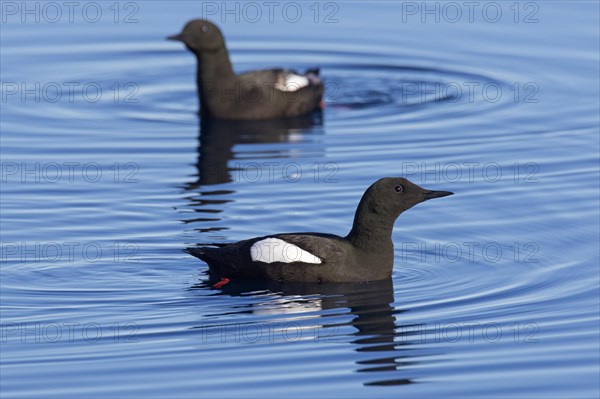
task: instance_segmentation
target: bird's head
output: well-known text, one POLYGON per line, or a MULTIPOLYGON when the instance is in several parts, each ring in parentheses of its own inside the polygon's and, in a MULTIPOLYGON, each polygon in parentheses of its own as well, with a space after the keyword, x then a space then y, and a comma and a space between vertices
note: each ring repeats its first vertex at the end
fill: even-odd
POLYGON ((209 21, 201 19, 196 19, 187 23, 184 28, 179 34, 167 37, 168 40, 174 40, 183 42, 192 52, 199 53, 214 51, 219 50, 225 46, 224 38, 220 30, 216 25, 209 21))
POLYGON ((408 179, 400 177, 387 177, 379 180, 372 184, 364 194, 359 207, 363 211, 382 216, 387 219, 394 220, 404 211, 422 202, 435 198, 439 198, 454 194, 452 192, 446 191, 434 191, 425 189, 409 181, 408 179))

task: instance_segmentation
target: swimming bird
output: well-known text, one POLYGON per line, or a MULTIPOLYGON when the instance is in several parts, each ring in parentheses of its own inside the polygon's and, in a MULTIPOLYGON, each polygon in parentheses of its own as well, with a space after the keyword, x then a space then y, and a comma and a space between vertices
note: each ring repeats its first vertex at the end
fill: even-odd
POLYGON ((169 40, 181 41, 197 57, 197 82, 201 116, 207 118, 246 120, 257 120, 292 117, 307 114, 321 106, 323 91, 323 84, 320 78, 318 69, 311 69, 302 74, 289 69, 277 69, 259 70, 237 74, 233 70, 223 35, 217 26, 208 20, 196 19, 187 23, 181 33, 168 37, 169 40))
POLYGON ((385 279, 391 276, 394 258, 392 235, 393 225, 400 214, 417 204, 430 199, 444 197, 454 193, 446 191, 433 191, 425 189, 402 177, 386 177, 375 182, 366 190, 357 207, 352 228, 347 236, 343 237, 330 234, 314 233, 293 233, 277 234, 254 238, 219 247, 210 247, 188 248, 187 252, 207 263, 211 274, 216 277, 221 277, 225 283, 233 278, 256 280, 269 280, 289 282, 363 282, 385 279))

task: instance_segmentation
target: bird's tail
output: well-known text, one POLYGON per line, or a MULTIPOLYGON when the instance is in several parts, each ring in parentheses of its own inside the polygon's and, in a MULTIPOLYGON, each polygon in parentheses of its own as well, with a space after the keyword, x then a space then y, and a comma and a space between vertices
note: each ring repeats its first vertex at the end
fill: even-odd
POLYGON ((305 75, 311 75, 319 76, 320 70, 320 68, 310 68, 312 69, 308 69, 305 71, 305 75))
MULTIPOLYGON (((208 265, 210 273, 227 277, 232 275, 233 271, 235 271, 237 267, 234 262, 230 258, 227 251, 223 252, 220 248, 216 248, 214 247, 187 247, 184 251, 202 260, 208 265)), ((224 244, 220 244, 219 246, 224 246, 224 244)))
POLYGON ((210 252, 218 248, 226 246, 228 244, 220 243, 213 243, 209 244, 201 244, 201 247, 189 247, 183 250, 188 253, 205 261, 210 252))
POLYGON ((202 256, 206 254, 204 248, 188 248, 184 249, 184 253, 185 252, 192 255, 193 256, 202 259, 202 256))

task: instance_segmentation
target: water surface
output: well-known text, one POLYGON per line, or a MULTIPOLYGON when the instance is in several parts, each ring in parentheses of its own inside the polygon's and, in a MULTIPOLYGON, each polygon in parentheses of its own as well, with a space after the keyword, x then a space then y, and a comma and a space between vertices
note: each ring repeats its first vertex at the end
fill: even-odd
POLYGON ((450 9, 440 9, 439 22, 422 12, 419 3, 371 2, 320 3, 317 21, 310 3, 299 3, 303 14, 295 24, 276 12, 271 23, 265 10, 257 22, 214 14, 225 33, 236 71, 286 65, 300 70, 319 65, 327 87, 325 112, 285 122, 208 124, 198 119, 194 80, 195 60, 180 44, 164 41, 193 16, 202 16, 202 2, 121 2, 118 16, 103 2, 102 15, 96 24, 76 13, 72 24, 65 13, 56 24, 44 13, 38 22, 8 12, 1 26, 2 78, 1 153, 2 158, 1 389, 3 397, 429 397, 597 397, 599 390, 598 214, 599 42, 597 2, 522 2, 497 2, 503 16, 496 22, 478 7, 471 22, 466 8, 455 23, 450 9), (367 284, 301 285, 235 282, 218 291, 206 283, 206 265, 181 251, 191 245, 229 242, 276 232, 317 231, 346 235, 361 194, 376 178, 403 175, 428 188, 453 191, 457 195, 417 206, 399 218, 394 232, 395 268, 391 280, 367 284))

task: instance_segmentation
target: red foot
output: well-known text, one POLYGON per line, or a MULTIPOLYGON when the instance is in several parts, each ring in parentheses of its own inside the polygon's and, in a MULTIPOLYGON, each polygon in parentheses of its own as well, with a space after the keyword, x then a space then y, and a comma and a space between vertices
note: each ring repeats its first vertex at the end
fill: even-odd
POLYGON ((325 102, 322 100, 321 99, 319 106, 320 104, 320 108, 323 109, 325 108, 325 102))
POLYGON ((218 289, 222 287, 230 282, 230 279, 226 278, 221 278, 221 280, 213 285, 213 288, 218 289))

